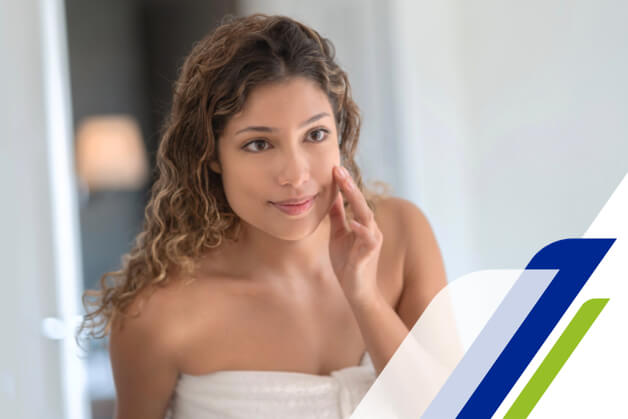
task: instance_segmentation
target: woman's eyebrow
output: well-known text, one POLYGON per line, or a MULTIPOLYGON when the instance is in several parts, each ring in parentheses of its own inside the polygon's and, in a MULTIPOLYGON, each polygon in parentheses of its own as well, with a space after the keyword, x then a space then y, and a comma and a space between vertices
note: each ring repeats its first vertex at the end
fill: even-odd
MULTIPOLYGON (((250 126, 239 130, 233 135, 237 135, 241 133, 250 131, 263 132, 269 132, 271 133, 279 130, 276 128, 264 126, 250 126)), ((328 112, 323 112, 313 116, 300 124, 299 129, 318 120, 326 116, 331 116, 328 112)))

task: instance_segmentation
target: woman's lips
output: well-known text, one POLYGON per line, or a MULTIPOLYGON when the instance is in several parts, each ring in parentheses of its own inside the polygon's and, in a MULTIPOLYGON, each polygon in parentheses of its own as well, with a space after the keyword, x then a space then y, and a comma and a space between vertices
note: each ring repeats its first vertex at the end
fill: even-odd
POLYGON ((315 196, 306 201, 299 204, 282 204, 272 203, 274 206, 283 212, 290 215, 299 215, 304 213, 312 207, 314 199, 318 196, 316 194, 315 196))

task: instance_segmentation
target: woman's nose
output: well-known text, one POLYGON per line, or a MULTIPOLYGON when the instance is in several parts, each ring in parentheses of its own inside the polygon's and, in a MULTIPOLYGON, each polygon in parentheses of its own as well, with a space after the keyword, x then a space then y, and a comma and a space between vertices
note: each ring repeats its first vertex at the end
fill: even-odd
POLYGON ((281 168, 278 177, 279 185, 290 185, 294 187, 299 187, 310 179, 310 170, 308 158, 303 151, 289 151, 281 156, 281 168))

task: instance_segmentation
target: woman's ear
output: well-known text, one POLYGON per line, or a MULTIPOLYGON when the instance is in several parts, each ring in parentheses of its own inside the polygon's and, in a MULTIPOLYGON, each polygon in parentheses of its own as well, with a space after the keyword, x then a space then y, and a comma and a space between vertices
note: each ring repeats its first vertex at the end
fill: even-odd
POLYGON ((215 160, 209 163, 209 164, 212 171, 219 174, 221 173, 221 169, 220 165, 218 161, 215 160))

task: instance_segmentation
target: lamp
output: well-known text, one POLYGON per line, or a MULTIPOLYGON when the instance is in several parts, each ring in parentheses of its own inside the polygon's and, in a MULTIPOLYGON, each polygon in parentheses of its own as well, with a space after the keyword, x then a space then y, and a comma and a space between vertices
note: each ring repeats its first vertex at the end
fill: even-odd
POLYGON ((113 190, 133 190, 141 188, 146 182, 148 175, 148 165, 146 153, 138 123, 133 117, 126 115, 103 115, 87 117, 79 125, 76 135, 76 162, 78 176, 82 184, 87 186, 90 191, 102 189, 113 190))

